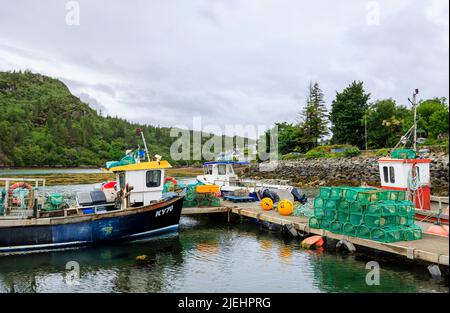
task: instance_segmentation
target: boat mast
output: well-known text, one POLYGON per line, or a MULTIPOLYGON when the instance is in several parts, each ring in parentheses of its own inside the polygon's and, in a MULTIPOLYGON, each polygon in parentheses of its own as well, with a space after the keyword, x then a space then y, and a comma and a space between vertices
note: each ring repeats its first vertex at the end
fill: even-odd
POLYGON ((408 97, 408 99, 411 103, 413 107, 414 116, 413 133, 413 148, 416 153, 417 151, 417 112, 416 108, 417 106, 416 101, 416 97, 419 92, 420 91, 416 88, 414 92, 412 98, 412 102, 408 97))
POLYGON ((399 146, 402 144, 403 147, 405 147, 410 139, 411 134, 413 137, 413 149, 416 153, 417 151, 417 108, 416 97, 420 91, 416 88, 413 94, 412 99, 408 98, 408 101, 412 104, 414 117, 413 125, 411 127, 400 139, 398 143, 396 144, 392 150, 394 150, 399 146))
POLYGON ((143 140, 145 152, 146 152, 148 162, 150 162, 150 158, 148 150, 145 139, 144 135, 141 129, 139 128, 138 127, 136 131, 138 135, 141 135, 142 140, 143 140))

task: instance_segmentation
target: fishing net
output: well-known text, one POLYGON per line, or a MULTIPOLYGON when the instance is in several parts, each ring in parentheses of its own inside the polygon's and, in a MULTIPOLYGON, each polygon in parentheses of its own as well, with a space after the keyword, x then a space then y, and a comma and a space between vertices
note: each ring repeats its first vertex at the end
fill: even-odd
POLYGON ((294 210, 293 214, 291 215, 295 216, 309 217, 307 218, 309 218, 314 216, 315 214, 314 207, 308 202, 304 204, 298 204, 294 210))
POLYGON ((391 158, 396 159, 412 159, 416 158, 416 154, 414 150, 412 149, 396 149, 391 152, 391 158))
POLYGON ((6 190, 3 188, 1 188, 0 191, 0 215, 3 215, 4 213, 4 203, 6 195, 6 190))
POLYGON ((14 188, 12 195, 13 199, 13 203, 19 207, 21 209, 26 209, 27 207, 27 199, 30 192, 27 188, 16 188, 15 190, 14 188))
POLYGON ((320 197, 318 197, 314 199, 314 207, 317 208, 323 208, 325 203, 325 202, 324 198, 320 197))
POLYGON ((335 220, 330 223, 329 230, 333 232, 334 233, 338 233, 338 234, 342 233, 343 223, 338 220, 335 220))
POLYGON ((357 226, 356 226, 349 222, 348 222, 343 225, 343 234, 350 236, 356 236, 356 234, 357 226))
POLYGON ((131 164, 135 164, 136 162, 135 158, 132 157, 134 156, 126 155, 119 161, 110 161, 106 162, 106 168, 109 169, 120 166, 131 164))
POLYGON ((58 193, 54 193, 56 194, 47 194, 44 206, 44 210, 48 211, 52 211, 62 209, 64 205, 64 199, 62 195, 58 193))
POLYGON ((313 216, 311 218, 310 216, 309 223, 309 227, 318 229, 321 228, 321 224, 320 221, 317 217, 313 216))

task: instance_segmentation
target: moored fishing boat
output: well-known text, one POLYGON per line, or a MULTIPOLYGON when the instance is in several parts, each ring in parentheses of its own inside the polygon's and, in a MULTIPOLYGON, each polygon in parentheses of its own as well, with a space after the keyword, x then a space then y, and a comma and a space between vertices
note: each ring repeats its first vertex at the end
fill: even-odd
POLYGON ((15 179, 2 178, 5 187, 0 194, 0 252, 9 252, 42 250, 103 243, 121 240, 132 240, 177 231, 183 203, 184 194, 172 192, 168 193, 163 192, 165 169, 172 167, 167 161, 161 161, 158 155, 155 161, 151 161, 146 150, 148 161, 141 162, 139 157, 127 164, 121 163, 107 169, 116 175, 116 181, 102 185, 101 190, 94 190, 90 192, 81 192, 77 194, 77 205, 70 207, 61 202, 60 195, 44 195, 45 185, 45 179, 15 179))
POLYGON ((204 175, 197 176, 197 181, 202 184, 211 185, 216 185, 220 187, 221 196, 231 195, 243 190, 245 195, 253 197, 259 200, 263 198, 265 193, 272 198, 274 197, 278 199, 287 199, 291 201, 299 201, 303 203, 306 202, 306 195, 296 188, 288 184, 287 180, 247 180, 239 178, 235 172, 233 166, 249 165, 251 163, 239 161, 211 161, 203 164, 204 175))
POLYGON ((431 195, 430 167, 431 159, 418 157, 413 149, 397 149, 392 152, 391 157, 383 157, 378 160, 380 176, 381 188, 384 189, 398 190, 406 192, 406 198, 414 203, 416 219, 425 222, 443 223, 448 225, 449 221, 448 211, 445 213, 445 206, 448 206, 448 197, 439 197, 431 195))

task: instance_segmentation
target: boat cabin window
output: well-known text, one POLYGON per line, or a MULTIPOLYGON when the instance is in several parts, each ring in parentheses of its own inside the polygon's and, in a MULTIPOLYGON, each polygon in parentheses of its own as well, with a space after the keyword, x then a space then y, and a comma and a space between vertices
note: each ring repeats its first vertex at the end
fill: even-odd
POLYGON ((208 166, 204 166, 204 174, 207 175, 212 175, 212 166, 210 165, 206 165, 208 166))
POLYGON ((122 172, 118 174, 119 181, 119 185, 120 189, 126 188, 125 187, 125 174, 126 173, 122 172))
POLYGON ((150 170, 152 171, 147 171, 146 176, 146 186, 150 188, 153 187, 159 187, 161 183, 161 171, 159 170, 150 170))
POLYGON ((394 168, 395 167, 391 166, 389 168, 389 175, 390 183, 395 183, 395 177, 394 168))
POLYGON ((383 166, 383 176, 384 182, 387 182, 385 183, 389 182, 388 177, 388 168, 387 166, 383 166))
POLYGON ((226 175, 226 165, 224 164, 219 164, 218 167, 218 175, 226 175))

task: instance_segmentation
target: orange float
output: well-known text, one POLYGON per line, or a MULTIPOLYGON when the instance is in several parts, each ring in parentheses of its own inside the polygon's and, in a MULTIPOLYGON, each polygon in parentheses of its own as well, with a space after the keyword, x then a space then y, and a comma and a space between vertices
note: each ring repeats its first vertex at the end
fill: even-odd
POLYGON ((261 200, 260 204, 262 208, 262 209, 268 211, 273 209, 273 203, 272 199, 271 199, 267 197, 266 197, 261 200))
POLYGON ((278 213, 284 216, 288 216, 292 214, 294 209, 293 204, 291 201, 284 199, 278 203, 278 213))

